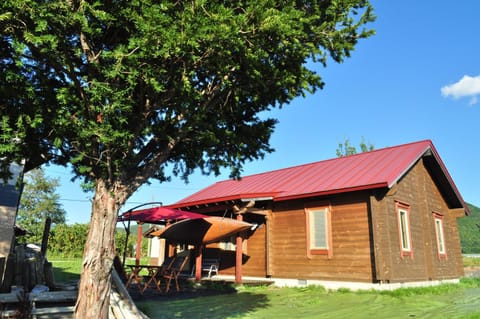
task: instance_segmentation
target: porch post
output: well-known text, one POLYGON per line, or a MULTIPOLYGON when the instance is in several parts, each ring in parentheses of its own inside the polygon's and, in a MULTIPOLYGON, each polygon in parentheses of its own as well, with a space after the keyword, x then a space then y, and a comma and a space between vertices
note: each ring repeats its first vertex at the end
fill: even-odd
MULTIPOLYGON (((242 233, 238 233, 236 239, 236 255, 235 276, 235 283, 237 284, 241 284, 242 282, 242 259, 243 255, 242 246, 243 239, 242 237, 242 233)), ((235 218, 239 221, 243 221, 243 215, 241 214, 237 214, 237 218, 235 218)))
MULTIPOLYGON (((171 244, 170 240, 166 239, 165 238, 166 248, 166 257, 173 257, 175 254, 175 247, 171 244)), ((171 225, 171 221, 169 220, 167 220, 166 225, 165 227, 169 227, 171 225)))
POLYGON ((198 244, 196 248, 196 252, 195 271, 195 279, 196 281, 200 281, 201 280, 202 268, 202 258, 203 246, 202 244, 198 244))
POLYGON ((137 241, 136 246, 135 265, 137 266, 140 264, 141 252, 142 239, 143 235, 142 227, 143 223, 141 222, 138 223, 137 232, 137 241))

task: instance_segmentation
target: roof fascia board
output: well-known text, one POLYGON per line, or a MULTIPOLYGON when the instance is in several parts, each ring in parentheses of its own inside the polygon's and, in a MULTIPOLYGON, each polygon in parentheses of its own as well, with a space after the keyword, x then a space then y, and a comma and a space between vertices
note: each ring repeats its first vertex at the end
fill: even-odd
POLYGON ((466 215, 470 215, 470 210, 468 206, 465 202, 448 171, 445 165, 441 159, 433 144, 431 142, 430 149, 436 161, 439 165, 442 172, 446 178, 454 193, 462 204, 466 215))

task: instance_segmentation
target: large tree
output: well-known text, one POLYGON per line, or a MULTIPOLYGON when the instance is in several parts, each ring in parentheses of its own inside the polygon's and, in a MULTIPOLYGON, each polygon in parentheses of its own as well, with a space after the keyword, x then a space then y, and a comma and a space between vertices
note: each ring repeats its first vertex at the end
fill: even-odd
POLYGON ((53 224, 64 224, 66 213, 59 201, 61 196, 55 191, 59 185, 59 179, 46 177, 42 168, 38 168, 30 171, 24 176, 24 186, 21 197, 16 223, 26 228, 30 233, 25 240, 31 243, 41 243, 45 222, 48 217, 53 224))
POLYGON ((219 174, 222 168, 230 169, 232 177, 239 177, 243 163, 261 158, 272 150, 268 142, 277 121, 262 115, 268 110, 289 103, 292 99, 323 87, 321 76, 309 68, 316 63, 325 65, 330 60, 341 62, 348 57, 359 40, 373 34, 364 26, 374 19, 370 2, 363 0, 280 1, 226 1, 80 0, 3 0, 0 5, 0 112, 1 116, 0 157, 4 163, 25 158, 27 170, 47 162, 63 165, 70 164, 74 175, 94 185, 95 194, 93 200, 89 234, 83 258, 83 270, 76 310, 76 318, 106 318, 110 287, 110 273, 115 252, 113 240, 117 213, 129 196, 150 179, 166 181, 173 175, 186 179, 196 168, 206 174, 219 174))

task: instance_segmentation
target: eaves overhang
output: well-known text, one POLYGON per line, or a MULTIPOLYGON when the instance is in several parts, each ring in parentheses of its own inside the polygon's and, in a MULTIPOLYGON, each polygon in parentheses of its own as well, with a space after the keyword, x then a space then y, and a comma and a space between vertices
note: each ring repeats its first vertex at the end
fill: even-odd
POLYGON ((218 197, 199 200, 195 201, 174 203, 166 207, 178 209, 181 208, 200 206, 205 205, 212 205, 217 203, 221 203, 239 201, 248 201, 253 199, 270 200, 274 200, 278 193, 278 192, 271 193, 269 192, 265 193, 250 193, 234 194, 227 196, 218 197))

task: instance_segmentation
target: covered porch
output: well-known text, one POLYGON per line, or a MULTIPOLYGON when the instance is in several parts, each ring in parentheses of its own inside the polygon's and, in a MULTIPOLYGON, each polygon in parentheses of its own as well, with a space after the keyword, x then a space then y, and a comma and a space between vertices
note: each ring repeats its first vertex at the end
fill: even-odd
MULTIPOLYGON (((243 258, 242 248, 243 233, 247 230, 255 226, 242 220, 240 214, 234 219, 227 217, 212 216, 173 209, 161 206, 138 210, 131 210, 121 215, 118 220, 129 225, 132 221, 137 223, 138 227, 137 236, 137 251, 134 265, 128 265, 125 261, 125 255, 123 261, 123 267, 127 269, 127 286, 132 284, 132 280, 136 281, 138 285, 143 285, 143 292, 152 282, 156 283, 161 272, 169 268, 168 261, 180 255, 186 256, 189 266, 183 265, 181 269, 176 269, 177 273, 173 275, 176 282, 180 279, 189 282, 198 282, 206 280, 212 281, 217 280, 239 283, 243 282, 241 267, 243 258), (214 258, 207 254, 204 258, 204 252, 210 251, 206 246, 223 240, 227 238, 235 238, 235 249, 233 253, 235 257, 235 276, 218 277, 218 272, 221 261, 218 257, 214 258), (163 239, 163 264, 141 264, 139 248, 144 237, 163 239), (148 223, 155 225, 144 232, 143 225, 148 223)), ((161 292, 159 285, 157 291, 161 292)), ((170 290, 167 285, 166 291, 170 290)), ((177 292, 179 287, 177 282, 177 292)))

